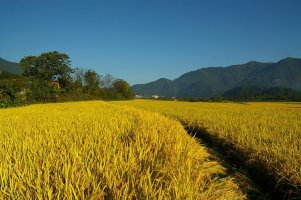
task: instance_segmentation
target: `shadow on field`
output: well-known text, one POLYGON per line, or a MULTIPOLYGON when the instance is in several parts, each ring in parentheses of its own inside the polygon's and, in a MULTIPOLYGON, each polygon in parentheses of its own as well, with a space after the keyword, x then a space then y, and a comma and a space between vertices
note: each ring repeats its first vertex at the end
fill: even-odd
POLYGON ((301 199, 301 188, 297 186, 293 186, 289 181, 277 177, 276 172, 272 168, 268 166, 262 161, 258 159, 252 159, 244 152, 242 152, 238 149, 232 144, 213 135, 209 133, 206 129, 202 128, 189 126, 182 123, 186 131, 191 135, 197 138, 202 140, 212 153, 224 162, 224 166, 225 166, 229 173, 235 177, 237 183, 241 188, 247 195, 248 199, 256 200, 259 199, 301 199), (255 184, 255 187, 251 186, 255 184), (248 178, 244 177, 247 176, 248 178))

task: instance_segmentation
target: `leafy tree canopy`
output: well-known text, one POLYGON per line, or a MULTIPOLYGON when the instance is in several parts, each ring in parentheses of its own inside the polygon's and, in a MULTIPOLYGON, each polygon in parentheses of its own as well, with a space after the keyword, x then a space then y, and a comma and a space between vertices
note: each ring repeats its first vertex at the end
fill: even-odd
POLYGON ((70 81, 73 70, 71 67, 71 60, 70 62, 69 57, 67 54, 56 52, 58 51, 54 51, 52 52, 44 53, 39 56, 28 56, 22 59, 20 62, 21 67, 24 69, 23 75, 31 78, 43 80, 48 81, 57 81, 62 85, 66 84, 66 82, 70 81))
POLYGON ((121 79, 116 79, 118 80, 115 80, 112 86, 113 86, 113 90, 118 93, 122 95, 123 97, 127 98, 131 98, 133 97, 133 93, 132 92, 129 84, 125 81, 121 79))

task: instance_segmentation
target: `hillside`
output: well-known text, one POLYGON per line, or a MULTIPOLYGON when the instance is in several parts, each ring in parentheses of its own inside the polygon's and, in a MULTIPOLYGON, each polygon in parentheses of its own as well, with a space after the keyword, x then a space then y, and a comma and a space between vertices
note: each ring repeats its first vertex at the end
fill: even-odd
POLYGON ((11 62, 4 59, 0 58, 0 75, 3 71, 13 74, 20 75, 22 72, 22 70, 19 64, 17 63, 11 62))
POLYGON ((204 68, 184 74, 174 80, 162 79, 149 83, 136 85, 132 86, 132 90, 137 94, 148 95, 156 94, 162 96, 169 97, 173 96, 182 97, 208 97, 220 95, 234 88, 246 85, 257 85, 269 87, 283 87, 301 91, 301 59, 293 58, 286 58, 276 63, 262 63, 253 61, 243 64, 233 65, 226 67, 212 67, 204 68))
POLYGON ((301 59, 293 58, 286 58, 276 63, 269 65, 261 71, 260 72, 253 75, 244 80, 240 85, 252 84, 255 85, 262 85, 270 87, 284 87, 291 88, 295 90, 301 90, 301 59))
POLYGON ((225 99, 234 100, 251 100, 256 101, 271 100, 275 100, 296 101, 300 101, 301 99, 301 92, 297 91, 294 90, 290 88, 276 87, 271 87, 255 86, 249 85, 247 86, 242 86, 229 90, 225 93, 222 95, 225 99))
POLYGON ((146 84, 139 84, 132 86, 132 90, 137 94, 141 94, 148 95, 156 94, 162 96, 174 96, 177 94, 178 90, 172 81, 168 79, 162 78, 156 81, 146 84))

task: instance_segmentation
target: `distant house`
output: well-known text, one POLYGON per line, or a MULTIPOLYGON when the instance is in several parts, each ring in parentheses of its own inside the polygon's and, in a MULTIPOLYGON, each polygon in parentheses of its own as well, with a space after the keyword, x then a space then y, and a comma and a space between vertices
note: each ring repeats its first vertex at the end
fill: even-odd
POLYGON ((135 95, 136 100, 137 99, 139 99, 143 98, 143 95, 135 95))
POLYGON ((25 88, 23 88, 19 93, 20 95, 22 100, 26 100, 27 89, 25 88))
POLYGON ((27 92, 26 89, 22 89, 19 93, 21 95, 26 95, 27 92))
POLYGON ((60 85, 58 81, 53 81, 49 83, 50 85, 54 87, 59 89, 60 87, 60 85))
POLYGON ((152 98, 157 99, 161 96, 158 95, 153 95, 152 98))

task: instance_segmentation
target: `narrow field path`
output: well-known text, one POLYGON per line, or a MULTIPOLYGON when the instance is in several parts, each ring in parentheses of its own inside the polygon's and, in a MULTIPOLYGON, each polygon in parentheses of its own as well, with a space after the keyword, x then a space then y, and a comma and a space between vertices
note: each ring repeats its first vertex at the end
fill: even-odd
MULTIPOLYGON (((254 200, 275 199, 270 196, 269 191, 266 191, 252 179, 252 178, 245 168, 240 165, 232 160, 231 159, 232 157, 227 150, 223 150, 218 147, 212 140, 208 138, 208 136, 204 137, 200 130, 197 131, 196 129, 188 126, 182 123, 181 123, 188 134, 198 140, 201 146, 205 146, 209 153, 217 159, 220 164, 227 170, 227 174, 235 179, 235 182, 246 195, 249 200, 254 200)), ((238 156, 240 155, 235 155, 238 156)))
POLYGON ((280 187, 277 187, 277 180, 276 176, 269 171, 263 163, 258 160, 251 163, 248 156, 244 156, 235 146, 230 144, 226 141, 219 138, 215 138, 205 129, 197 128, 181 123, 188 134, 200 140, 201 144, 206 146, 210 151, 214 155, 218 157, 222 162, 223 166, 227 169, 229 174, 233 174, 238 173, 235 177, 238 181, 237 183, 247 195, 248 199, 269 199, 273 200, 286 199, 301 199, 301 197, 299 196, 301 189, 295 186, 293 186, 288 182, 280 187))

